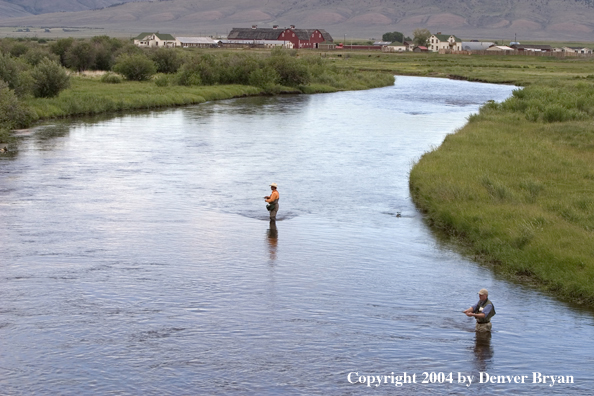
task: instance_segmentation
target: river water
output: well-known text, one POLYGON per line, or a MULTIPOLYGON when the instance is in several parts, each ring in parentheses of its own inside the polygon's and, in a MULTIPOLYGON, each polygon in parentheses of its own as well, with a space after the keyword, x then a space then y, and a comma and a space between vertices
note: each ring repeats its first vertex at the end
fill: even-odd
POLYGON ((466 117, 487 100, 504 100, 514 87, 398 76, 395 86, 367 91, 317 95, 244 98, 173 109, 43 125, 22 137, 18 152, 0 157, 0 395, 220 395, 469 394, 592 394, 594 321, 591 312, 578 310, 531 289, 499 279, 491 271, 463 257, 434 236, 410 200, 407 177, 413 162, 466 122, 466 117), (460 312, 478 300, 477 291, 487 287, 497 310, 491 336, 481 337, 474 332, 474 321, 460 312), (276 225, 269 224, 263 198, 272 182, 279 183, 280 208, 276 225), (525 383, 480 383, 480 375, 525 376, 525 383), (534 383, 534 373, 559 376, 570 383, 534 383), (389 376, 380 386, 361 384, 369 375, 389 376), (412 382, 397 387, 391 380, 405 372, 412 382), (470 386, 458 378, 474 376, 470 386))

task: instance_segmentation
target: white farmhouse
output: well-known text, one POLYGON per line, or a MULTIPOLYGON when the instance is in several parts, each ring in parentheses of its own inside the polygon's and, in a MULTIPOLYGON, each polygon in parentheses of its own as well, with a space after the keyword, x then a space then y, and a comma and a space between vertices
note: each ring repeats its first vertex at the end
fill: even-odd
POLYGON ((449 50, 462 51, 462 40, 458 38, 454 35, 447 35, 438 33, 431 35, 427 42, 427 46, 430 51, 437 52, 440 50, 449 50))
POLYGON ((168 34, 164 34, 157 32, 155 33, 142 33, 135 38, 134 39, 134 44, 140 47, 176 47, 176 39, 172 35, 168 34))

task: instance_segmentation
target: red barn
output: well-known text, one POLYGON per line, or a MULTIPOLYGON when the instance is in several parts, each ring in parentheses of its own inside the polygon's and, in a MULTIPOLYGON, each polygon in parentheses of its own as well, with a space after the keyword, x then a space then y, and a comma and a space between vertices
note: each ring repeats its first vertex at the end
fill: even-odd
POLYGON ((256 24, 250 28, 233 28, 228 36, 228 40, 257 40, 288 41, 293 43, 293 48, 318 48, 319 44, 323 42, 333 42, 332 36, 323 29, 296 29, 294 25, 289 28, 280 28, 276 25, 272 28, 258 28, 256 24))

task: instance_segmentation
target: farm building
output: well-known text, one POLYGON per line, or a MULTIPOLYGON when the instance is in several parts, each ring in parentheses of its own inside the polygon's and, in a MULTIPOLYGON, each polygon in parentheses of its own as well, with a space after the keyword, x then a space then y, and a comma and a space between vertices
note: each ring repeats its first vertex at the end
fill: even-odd
POLYGON ((472 41, 468 42, 462 42, 462 50, 467 51, 477 51, 486 50, 492 46, 497 45, 493 42, 485 42, 472 41))
POLYGON ((431 35, 427 42, 428 49, 434 52, 438 52, 440 50, 449 50, 462 51, 462 42, 459 38, 454 35, 441 34, 441 32, 431 35))
POLYGON ((252 28, 233 28, 226 39, 231 40, 253 40, 276 41, 291 42, 294 48, 319 48, 320 43, 327 42, 333 42, 331 35, 322 29, 296 29, 294 25, 289 28, 279 28, 277 24, 271 28, 258 28, 257 25, 253 25, 252 28))
POLYGON ((218 41, 215 40, 209 37, 176 37, 177 45, 178 47, 187 48, 210 48, 218 46, 218 41))
POLYGON ((221 46, 231 48, 265 48, 282 47, 292 49, 294 44, 288 41, 274 40, 245 40, 235 39, 231 40, 227 39, 228 40, 220 40, 218 41, 221 46))
POLYGON ((168 34, 164 34, 157 32, 155 33, 142 33, 134 38, 134 44, 140 47, 176 47, 176 39, 172 35, 168 34))

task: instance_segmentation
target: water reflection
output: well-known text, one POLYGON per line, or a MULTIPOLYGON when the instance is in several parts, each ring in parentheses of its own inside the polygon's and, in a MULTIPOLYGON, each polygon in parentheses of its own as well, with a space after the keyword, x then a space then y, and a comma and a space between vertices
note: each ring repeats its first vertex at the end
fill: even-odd
POLYGON ((491 367, 491 363, 493 356, 493 349, 491 343, 491 339, 492 335, 491 332, 475 332, 475 342, 474 351, 475 357, 474 361, 476 370, 481 372, 487 371, 491 367))
POLYGON ((269 227, 267 230, 267 240, 269 248, 269 257, 272 261, 276 260, 277 256, 278 233, 277 227, 276 225, 276 221, 270 220, 269 227))

